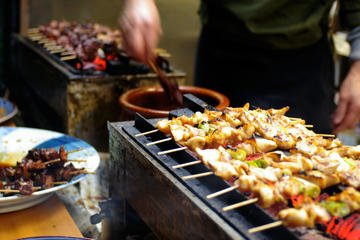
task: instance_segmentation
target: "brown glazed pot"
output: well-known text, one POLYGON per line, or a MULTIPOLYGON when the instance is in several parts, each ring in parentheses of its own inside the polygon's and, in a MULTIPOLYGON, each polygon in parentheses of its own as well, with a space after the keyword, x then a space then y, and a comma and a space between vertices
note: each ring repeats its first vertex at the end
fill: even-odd
MULTIPOLYGON (((171 105, 164 92, 161 86, 152 86, 148 87, 137 88, 130 90, 126 92, 119 97, 119 102, 126 114, 123 113, 120 120, 126 120, 133 119, 135 111, 147 118, 159 118, 168 117, 169 111, 179 108, 179 106, 171 105)), ((218 109, 221 110, 229 106, 230 102, 228 98, 223 94, 216 91, 205 88, 198 87, 192 86, 179 86, 180 91, 184 94, 190 93, 199 98, 218 109)))

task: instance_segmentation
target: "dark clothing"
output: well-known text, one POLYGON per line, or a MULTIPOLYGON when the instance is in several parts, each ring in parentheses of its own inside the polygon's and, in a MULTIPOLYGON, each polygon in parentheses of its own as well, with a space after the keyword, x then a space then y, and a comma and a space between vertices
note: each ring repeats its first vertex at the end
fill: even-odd
MULTIPOLYGON (((224 29, 224 32, 236 32, 243 36, 262 43, 262 44, 281 49, 293 49, 311 45, 319 41, 323 35, 324 27, 329 26, 329 12, 335 0, 201 0, 200 16, 204 24, 211 21, 224 29)), ((339 6, 339 19, 342 27, 350 30, 360 24, 360 0, 341 0, 337 2, 339 6)))
POLYGON ((334 70, 331 50, 326 36, 313 45, 292 50, 275 49, 264 46, 258 42, 238 37, 235 33, 229 33, 219 26, 209 21, 203 26, 199 41, 196 65, 195 80, 195 85, 205 87, 219 91, 228 96, 232 107, 239 107, 248 102, 254 107, 269 108, 280 108, 286 106, 291 106, 287 116, 304 118, 307 124, 313 124, 317 132, 322 133, 331 132, 330 117, 334 110, 333 95, 333 88, 334 70))

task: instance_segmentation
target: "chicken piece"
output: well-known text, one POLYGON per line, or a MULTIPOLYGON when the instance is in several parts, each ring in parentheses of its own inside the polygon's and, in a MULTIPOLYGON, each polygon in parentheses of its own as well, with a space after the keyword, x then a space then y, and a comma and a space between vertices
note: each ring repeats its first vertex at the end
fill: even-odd
POLYGON ((350 208, 350 212, 352 212, 356 211, 360 209, 360 192, 358 191, 356 191, 356 189, 352 187, 348 187, 342 192, 333 196, 328 197, 326 200, 330 201, 341 202, 346 203, 350 208))
POLYGON ((338 172, 337 175, 340 179, 342 184, 353 187, 357 189, 360 189, 360 168, 355 168, 351 170, 344 172, 338 172))
POLYGON ((314 223, 310 217, 305 209, 301 208, 302 209, 289 208, 288 209, 284 209, 279 212, 278 215, 279 220, 281 220, 285 226, 290 227, 306 226, 312 228, 314 227, 314 223))
POLYGON ((324 189, 328 187, 333 186, 339 183, 340 183, 340 178, 335 174, 325 174, 317 170, 312 170, 304 172, 306 171, 296 173, 295 175, 308 181, 313 183, 317 185, 322 189, 324 189))

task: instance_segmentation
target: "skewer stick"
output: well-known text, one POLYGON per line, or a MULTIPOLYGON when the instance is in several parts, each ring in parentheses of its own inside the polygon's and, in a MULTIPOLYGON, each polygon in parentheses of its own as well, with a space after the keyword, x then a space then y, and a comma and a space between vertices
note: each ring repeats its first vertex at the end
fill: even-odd
POLYGON ((78 171, 73 171, 69 173, 72 174, 79 174, 83 173, 88 174, 96 174, 96 172, 90 172, 86 170, 76 170, 78 171))
POLYGON ((149 64, 154 72, 158 75, 159 75, 159 73, 157 69, 152 61, 150 61, 149 64))
POLYGON ((308 128, 313 128, 313 125, 303 125, 308 128))
POLYGON ((48 47, 57 45, 57 43, 53 41, 49 41, 48 43, 47 41, 44 45, 44 47, 48 47))
MULTIPOLYGON (((0 189, 0 192, 5 193, 19 193, 20 191, 21 190, 13 189, 0 189)), ((36 191, 41 189, 40 185, 39 187, 32 187, 32 190, 36 191)))
POLYGON ((228 211, 241 207, 248 205, 249 205, 258 201, 258 198, 254 198, 250 199, 234 204, 228 206, 223 208, 222 210, 226 212, 227 211, 228 211))
POLYGON ((27 29, 27 33, 34 33, 39 32, 39 28, 35 27, 36 28, 31 28, 27 29))
POLYGON ((316 134, 317 136, 328 137, 332 138, 337 137, 335 135, 331 134, 316 134))
POLYGON ((181 148, 172 149, 164 151, 158 152, 158 155, 163 155, 175 152, 182 151, 187 149, 187 147, 179 147, 181 148))
POLYGON ((58 45, 56 45, 47 47, 45 48, 49 51, 63 49, 63 47, 58 45))
POLYGON ((59 185, 66 184, 69 182, 67 181, 59 181, 57 182, 53 182, 54 185, 59 185))
POLYGON ((281 221, 277 221, 272 223, 267 224, 257 227, 252 228, 248 230, 248 233, 252 234, 257 232, 266 230, 272 228, 277 227, 282 225, 284 223, 281 221))
POLYGON ((201 160, 197 160, 195 161, 194 161, 182 164, 172 166, 173 169, 181 168, 197 164, 201 163, 201 160))
POLYGON ((224 194, 232 191, 237 189, 239 187, 238 185, 234 185, 234 186, 229 187, 220 191, 207 195, 206 198, 209 199, 217 197, 224 194))
POLYGON ((172 138, 170 137, 168 138, 167 138, 160 140, 145 144, 147 145, 145 146, 149 146, 161 143, 166 142, 172 140, 172 138))
POLYGON ((47 38, 44 37, 37 43, 42 44, 43 44, 51 42, 51 40, 47 38))
POLYGON ((143 136, 149 134, 154 133, 160 130, 158 129, 154 129, 156 130, 153 130, 141 133, 134 135, 136 137, 143 136))
POLYGON ((67 50, 67 51, 61 53, 61 57, 62 56, 75 55, 75 53, 71 51, 67 50))
POLYGON ((63 61, 72 60, 77 58, 77 56, 75 55, 71 55, 69 56, 61 57, 60 60, 63 61))
POLYGON ((80 148, 78 149, 72 150, 67 152, 68 154, 73 153, 87 149, 85 148, 80 148))
POLYGON ((196 174, 182 177, 182 180, 186 180, 196 178, 207 176, 212 175, 215 173, 213 172, 206 172, 204 173, 196 174))
MULTIPOLYGON (((61 161, 61 159, 59 158, 55 158, 57 159, 50 160, 42 163, 42 165, 46 166, 45 165, 61 161)), ((67 159, 67 161, 80 162, 85 162, 88 160, 76 159, 67 159)))
POLYGON ((304 119, 292 117, 288 117, 288 119, 295 121, 301 121, 304 119))
POLYGON ((63 51, 66 51, 66 49, 57 49, 59 50, 53 50, 49 52, 52 54, 65 52, 63 51))

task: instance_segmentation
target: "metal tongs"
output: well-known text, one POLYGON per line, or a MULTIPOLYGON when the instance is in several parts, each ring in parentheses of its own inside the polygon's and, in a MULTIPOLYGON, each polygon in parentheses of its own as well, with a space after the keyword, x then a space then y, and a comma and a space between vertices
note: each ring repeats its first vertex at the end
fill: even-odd
POLYGON ((179 89, 178 85, 176 81, 171 81, 162 70, 159 66, 157 62, 150 61, 149 64, 153 70, 158 76, 160 81, 160 83, 165 92, 165 93, 172 103, 177 104, 175 105, 183 106, 183 98, 182 94, 179 89))

